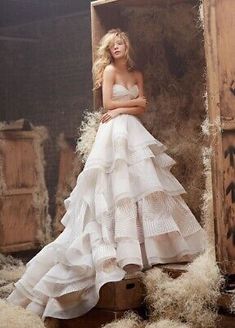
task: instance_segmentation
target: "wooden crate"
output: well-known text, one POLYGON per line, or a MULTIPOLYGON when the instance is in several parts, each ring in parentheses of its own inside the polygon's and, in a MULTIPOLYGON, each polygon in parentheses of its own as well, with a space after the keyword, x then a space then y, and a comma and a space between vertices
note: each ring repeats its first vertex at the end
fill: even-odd
POLYGON ((75 186, 77 177, 82 170, 83 166, 80 156, 75 152, 76 148, 76 137, 69 136, 65 136, 62 133, 59 137, 57 142, 59 147, 59 172, 57 188, 56 197, 56 213, 55 218, 53 224, 53 231, 56 238, 63 230, 65 226, 60 222, 62 218, 65 213, 64 199, 68 197, 70 193, 75 186))
POLYGON ((133 275, 133 278, 126 278, 121 281, 108 283, 103 286, 100 291, 100 298, 96 308, 100 308, 107 309, 115 311, 119 311, 137 308, 140 308, 143 304, 145 295, 145 291, 143 283, 141 280, 141 278, 133 275))
MULTIPOLYGON (((100 328, 104 325, 122 317, 126 311, 116 311, 104 309, 100 309, 94 308, 93 309, 86 314, 86 315, 73 319, 64 320, 60 320, 60 328, 72 328, 76 327, 83 328, 100 328)), ((140 308, 134 311, 141 315, 144 309, 140 308)))
POLYGON ((216 324, 216 328, 235 328, 235 317, 234 315, 224 314, 220 314, 218 317, 216 324))
POLYGON ((207 68, 207 80, 209 120, 212 125, 211 131, 212 163, 213 196, 214 204, 215 236, 217 258, 223 272, 230 274, 235 274, 235 192, 234 194, 235 182, 234 152, 235 146, 235 60, 234 56, 235 48, 235 40, 233 34, 235 27, 234 13, 235 11, 235 2, 232 0, 218 1, 220 0, 204 0, 203 5, 205 20, 205 29, 204 33, 205 41, 205 48, 207 68))
POLYGON ((48 219, 48 196, 44 178, 44 168, 42 154, 42 143, 46 136, 43 136, 35 130, 30 131, 16 130, 15 125, 12 125, 13 131, 10 126, 5 130, 0 132, 0 157, 1 161, 0 170, 0 220, 1 224, 0 235, 0 251, 5 253, 33 249, 44 243, 45 240, 48 236, 48 231, 45 227, 48 219))
MULTIPOLYGON (((206 57, 208 106, 208 118, 211 126, 210 133, 210 145, 212 149, 212 155, 211 159, 212 165, 213 195, 216 249, 217 258, 220 266, 224 273, 229 274, 235 274, 235 195, 235 166, 234 164, 235 142, 235 40, 234 36, 235 22, 234 18, 235 6, 235 0, 203 0, 202 5, 204 32, 204 49, 206 57)), ((128 6, 141 7, 160 5, 161 6, 166 6, 166 10, 183 2, 179 0, 170 1, 152 0, 145 1, 139 0, 101 0, 91 2, 91 10, 93 61, 94 59, 94 52, 101 37, 111 28, 120 27, 128 32, 128 22, 122 19, 122 10, 128 6)), ((101 90, 94 92, 94 107, 99 108, 102 102, 101 90)), ((153 24, 158 24, 154 20, 153 24)))

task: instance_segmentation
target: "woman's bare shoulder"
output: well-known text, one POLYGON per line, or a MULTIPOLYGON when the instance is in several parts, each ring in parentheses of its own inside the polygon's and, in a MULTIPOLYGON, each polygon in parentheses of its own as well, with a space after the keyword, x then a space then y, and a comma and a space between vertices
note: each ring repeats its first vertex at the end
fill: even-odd
POLYGON ((114 73, 116 69, 115 69, 114 65, 110 64, 109 64, 104 68, 104 72, 114 73))

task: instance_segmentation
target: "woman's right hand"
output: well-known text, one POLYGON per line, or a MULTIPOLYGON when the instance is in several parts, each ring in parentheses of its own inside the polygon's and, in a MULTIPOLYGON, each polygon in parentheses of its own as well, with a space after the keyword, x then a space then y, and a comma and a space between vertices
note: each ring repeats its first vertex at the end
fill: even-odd
POLYGON ((141 97, 137 97, 135 100, 135 105, 141 107, 146 107, 147 103, 147 99, 143 96, 139 96, 141 97))

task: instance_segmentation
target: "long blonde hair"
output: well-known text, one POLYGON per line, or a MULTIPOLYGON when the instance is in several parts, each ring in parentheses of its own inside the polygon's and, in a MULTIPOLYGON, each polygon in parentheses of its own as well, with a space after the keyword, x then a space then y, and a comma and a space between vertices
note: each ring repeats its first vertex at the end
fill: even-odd
POLYGON ((133 49, 130 43, 129 38, 127 33, 122 31, 120 28, 110 29, 101 39, 96 50, 94 63, 92 68, 93 82, 93 91, 101 87, 102 83, 103 71, 107 65, 113 62, 113 58, 111 54, 109 49, 110 45, 114 42, 114 40, 117 36, 122 39, 126 47, 125 55, 127 62, 127 66, 128 70, 134 70, 135 66, 134 60, 132 59, 133 53, 133 49))

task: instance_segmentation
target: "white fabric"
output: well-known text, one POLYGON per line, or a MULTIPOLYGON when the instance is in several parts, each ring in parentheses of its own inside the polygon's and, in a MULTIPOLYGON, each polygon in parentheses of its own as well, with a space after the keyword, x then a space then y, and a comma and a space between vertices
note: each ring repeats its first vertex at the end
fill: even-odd
MULTIPOLYGON (((122 280, 125 274, 124 266, 130 264, 136 264, 139 269, 158 263, 166 263, 191 259, 204 250, 205 246, 205 233, 180 195, 186 191, 169 170, 176 162, 165 153, 166 146, 153 137, 144 127, 136 116, 126 114, 122 114, 104 124, 100 123, 92 149, 84 168, 78 177, 76 185, 68 198, 64 202, 67 211, 61 221, 65 228, 63 232, 52 242, 44 247, 38 254, 27 263, 26 271, 20 279, 15 284, 15 290, 7 297, 8 301, 25 307, 39 314, 44 321, 46 316, 68 319, 82 315, 95 306, 98 300, 100 288, 108 282, 122 280)), ((130 90, 116 83, 113 87, 113 99, 131 99, 138 96, 138 88, 135 84, 130 90)))

